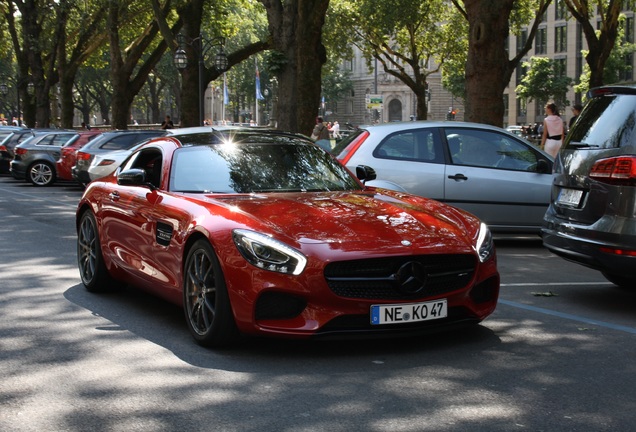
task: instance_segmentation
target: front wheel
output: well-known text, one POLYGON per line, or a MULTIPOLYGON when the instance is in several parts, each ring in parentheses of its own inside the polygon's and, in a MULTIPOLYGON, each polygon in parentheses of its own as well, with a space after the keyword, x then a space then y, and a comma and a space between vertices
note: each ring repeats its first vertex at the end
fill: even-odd
POLYGON ((197 240, 187 255, 184 271, 183 289, 184 301, 184 309, 187 324, 195 340, 201 345, 211 347, 219 347, 227 345, 236 339, 238 335, 224 278, 219 262, 213 249, 207 240, 197 240))
POLYGON ((31 182, 34 186, 48 186, 54 183, 56 175, 54 167, 49 163, 44 161, 36 162, 29 167, 26 174, 27 180, 31 182))
POLYGON ((91 211, 85 211, 81 217, 78 229, 77 246, 77 254, 78 266, 82 282, 89 292, 101 292, 106 291, 112 287, 114 281, 109 274, 103 259, 97 226, 95 218, 91 211))

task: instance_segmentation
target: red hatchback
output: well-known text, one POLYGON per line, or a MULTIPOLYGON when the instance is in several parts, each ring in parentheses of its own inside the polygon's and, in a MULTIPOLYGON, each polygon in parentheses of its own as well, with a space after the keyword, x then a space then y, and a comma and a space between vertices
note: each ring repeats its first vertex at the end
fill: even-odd
MULTIPOLYGON (((404 335, 462 324, 476 324, 491 314, 496 307, 500 282, 493 241, 487 226, 469 213, 429 199, 365 186, 329 154, 303 136, 271 131, 234 130, 224 136, 211 129, 206 133, 188 133, 187 129, 166 137, 156 138, 138 148, 115 173, 89 184, 77 208, 78 264, 83 285, 91 292, 109 290, 119 282, 135 286, 183 306, 188 329, 199 344, 217 347, 231 342, 240 334, 303 338, 367 334, 378 335, 404 335)), ((358 177, 374 179, 373 171, 360 166, 358 177)))
POLYGON ((74 180, 71 173, 71 169, 75 164, 78 150, 94 138, 102 133, 103 131, 97 129, 88 130, 79 132, 79 138, 71 144, 62 148, 60 157, 56 163, 57 177, 63 180, 74 180))

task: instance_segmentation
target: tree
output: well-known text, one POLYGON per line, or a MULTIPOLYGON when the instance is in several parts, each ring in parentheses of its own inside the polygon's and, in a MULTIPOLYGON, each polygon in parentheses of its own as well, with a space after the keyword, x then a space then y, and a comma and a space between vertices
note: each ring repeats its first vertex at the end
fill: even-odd
POLYGON ((469 23, 468 40, 468 52, 465 72, 466 80, 465 120, 499 126, 503 126, 504 110, 503 93, 509 82, 513 72, 530 49, 542 16, 552 0, 460 0, 451 0, 465 17, 469 23), (530 21, 531 12, 535 17, 525 44, 511 60, 504 44, 510 34, 511 18, 515 25, 530 21))
MULTIPOLYGON (((209 41, 216 40, 222 37, 228 40, 241 32, 234 20, 227 17, 234 17, 238 15, 245 15, 246 11, 258 13, 251 3, 244 0, 218 0, 214 2, 206 2, 206 0, 189 0, 180 2, 176 12, 183 25, 182 32, 185 38, 185 46, 179 47, 175 36, 176 32, 172 31, 167 24, 169 16, 159 6, 158 0, 152 0, 154 14, 164 39, 172 51, 173 57, 177 48, 182 48, 186 51, 187 65, 181 72, 181 126, 192 126, 199 125, 199 96, 204 93, 209 83, 222 75, 224 71, 218 70, 214 64, 204 64, 202 77, 199 81, 199 60, 201 36, 209 41), (204 32, 202 26, 203 22, 208 24, 205 28, 210 32, 204 32)), ((228 69, 253 55, 269 48, 270 44, 269 40, 256 40, 237 47, 234 51, 227 53, 228 69)))
POLYGON ((621 0, 563 0, 571 14, 580 24, 588 46, 585 57, 590 72, 589 79, 589 87, 596 87, 604 84, 605 65, 610 57, 619 34, 619 19, 621 10, 625 2, 621 0), (600 28, 597 33, 596 26, 597 20, 593 19, 597 14, 600 18, 599 24, 600 28))
POLYGON ((371 68, 371 63, 375 58, 382 66, 384 72, 400 80, 413 91, 417 99, 417 118, 427 119, 427 82, 428 76, 439 71, 445 62, 461 54, 461 44, 457 44, 457 34, 464 34, 465 21, 453 6, 444 0, 432 0, 424 2, 417 0, 400 0, 389 2, 382 0, 341 0, 339 5, 340 21, 345 22, 354 34, 352 41, 362 52, 371 68))
POLYGON ((555 69, 555 62, 548 58, 544 57, 532 57, 529 62, 524 62, 523 65, 528 70, 516 89, 517 98, 528 101, 536 100, 544 102, 552 98, 560 108, 570 105, 566 98, 567 91, 572 84, 573 80, 555 69))
MULTIPOLYGON (((626 20, 624 14, 619 17, 619 26, 618 33, 615 45, 605 63, 603 73, 603 84, 611 84, 620 82, 623 75, 627 72, 631 72, 632 68, 631 61, 629 63, 625 61, 626 58, 630 59, 632 54, 636 51, 636 44, 627 40, 625 32, 625 24, 626 20)), ((590 88, 591 78, 591 68, 587 62, 579 79, 579 83, 574 86, 576 92, 581 93, 585 95, 590 88)), ((586 58, 589 50, 583 50, 583 54, 586 58)))
POLYGON ((322 30, 330 0, 260 0, 267 12, 269 29, 272 40, 272 48, 278 52, 281 60, 277 64, 278 97, 276 110, 277 114, 278 128, 294 132, 300 132, 309 135, 314 125, 314 121, 320 101, 321 85, 321 67, 327 61, 326 50, 322 42, 322 30))

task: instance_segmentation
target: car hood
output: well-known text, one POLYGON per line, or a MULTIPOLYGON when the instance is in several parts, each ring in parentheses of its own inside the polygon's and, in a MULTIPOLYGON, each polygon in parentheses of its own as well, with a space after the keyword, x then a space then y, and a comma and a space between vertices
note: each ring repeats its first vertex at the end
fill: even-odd
POLYGON ((239 212, 298 244, 352 244, 357 243, 377 245, 385 249, 391 245, 401 248, 409 246, 420 248, 447 248, 452 245, 463 248, 471 247, 479 225, 479 219, 439 202, 396 192, 384 191, 365 191, 361 192, 299 193, 287 193, 215 196, 210 199, 219 200, 231 207, 233 212, 239 212))

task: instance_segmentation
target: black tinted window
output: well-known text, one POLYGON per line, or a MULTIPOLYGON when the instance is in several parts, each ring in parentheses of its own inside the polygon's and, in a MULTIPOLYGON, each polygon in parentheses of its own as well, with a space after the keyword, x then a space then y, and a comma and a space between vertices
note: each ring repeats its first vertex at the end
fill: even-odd
POLYGON ((437 163, 443 163, 443 153, 438 131, 435 129, 421 129, 417 130, 410 130, 399 132, 388 137, 374 150, 374 156, 380 158, 388 159, 407 160, 437 163))
POLYGON ((605 96, 597 97, 590 100, 575 125, 566 138, 565 148, 616 148, 635 145, 636 113, 636 95, 617 95, 611 94, 605 96))

